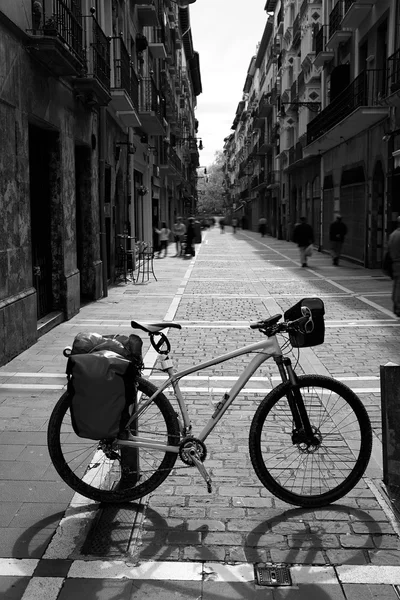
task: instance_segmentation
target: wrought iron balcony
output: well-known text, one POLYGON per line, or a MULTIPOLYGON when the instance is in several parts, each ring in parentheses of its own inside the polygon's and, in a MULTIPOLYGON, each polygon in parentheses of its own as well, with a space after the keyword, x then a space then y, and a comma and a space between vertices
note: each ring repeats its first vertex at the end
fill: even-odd
POLYGON ((154 28, 153 39, 149 41, 148 47, 152 54, 154 58, 162 59, 166 59, 167 57, 165 37, 165 30, 161 27, 154 28))
POLYGON ((300 19, 302 19, 306 12, 308 7, 309 1, 310 0, 303 0, 302 4, 301 4, 299 13, 300 15, 300 19))
POLYGON ((45 0, 42 4, 32 3, 32 29, 27 31, 34 38, 34 42, 30 48, 36 58, 46 65, 56 76, 70 76, 79 75, 83 68, 85 61, 83 21, 81 10, 81 0, 45 0))
POLYGON ((328 149, 340 143, 341 138, 347 139, 370 127, 387 116, 388 108, 380 106, 380 100, 385 94, 386 83, 383 70, 365 70, 359 74, 348 87, 343 90, 331 103, 307 125, 307 145, 311 144, 329 131, 330 135, 325 137, 319 146, 320 150, 328 149))
POLYGON ((149 134, 154 135, 164 135, 166 130, 165 113, 165 101, 161 96, 152 78, 144 78, 140 80, 139 91, 139 114, 143 129, 149 134))
POLYGON ((329 29, 328 25, 322 25, 318 31, 315 37, 315 57, 314 64, 316 67, 320 67, 324 65, 324 63, 331 61, 334 57, 334 51, 327 48, 327 42, 329 38, 329 29))
POLYGON ((297 14, 296 18, 294 19, 293 26, 293 31, 292 36, 293 34, 292 42, 293 46, 296 46, 300 41, 301 37, 300 18, 300 14, 297 14))
POLYGON ((400 47, 396 52, 387 59, 387 86, 388 94, 391 94, 395 92, 400 90, 400 47))
POLYGON ((84 40, 85 40, 86 62, 85 69, 81 77, 76 78, 73 83, 85 102, 91 105, 107 105, 111 99, 111 94, 110 90, 111 82, 111 64, 110 41, 104 33, 95 17, 95 10, 91 8, 91 15, 83 17, 86 26, 84 40))
POLYGON ((112 38, 112 43, 111 48, 112 54, 113 68, 111 80, 111 88, 116 89, 122 89, 129 93, 130 89, 130 57, 123 40, 121 36, 112 38))
POLYGON ((266 174, 266 178, 265 180, 268 188, 270 188, 279 187, 280 183, 280 171, 273 170, 275 171, 270 171, 266 174))
POLYGON ((341 24, 343 17, 344 11, 343 0, 339 0, 335 5, 331 12, 329 16, 329 32, 330 36, 333 36, 335 32, 341 29, 341 24))
POLYGON ((345 42, 351 37, 352 33, 351 29, 344 29, 342 23, 344 15, 344 0, 338 0, 334 7, 329 16, 329 47, 333 49, 338 47, 339 44, 345 42))
POLYGON ((141 125, 138 115, 138 92, 137 94, 138 81, 135 73, 132 67, 130 57, 123 40, 122 37, 114 37, 111 41, 112 70, 111 75, 111 105, 125 126, 137 127, 141 125))

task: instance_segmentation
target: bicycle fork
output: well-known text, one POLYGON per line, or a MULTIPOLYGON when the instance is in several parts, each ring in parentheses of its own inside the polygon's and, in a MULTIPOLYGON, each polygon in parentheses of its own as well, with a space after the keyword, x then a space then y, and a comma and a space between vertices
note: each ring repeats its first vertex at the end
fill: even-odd
POLYGON ((311 425, 302 394, 301 394, 298 382, 298 378, 293 368, 290 358, 281 356, 274 359, 277 365, 283 382, 289 382, 291 387, 287 395, 286 395, 293 419, 294 427, 292 435, 292 441, 294 445, 302 443, 307 445, 307 447, 319 445, 320 441, 317 437, 311 425))

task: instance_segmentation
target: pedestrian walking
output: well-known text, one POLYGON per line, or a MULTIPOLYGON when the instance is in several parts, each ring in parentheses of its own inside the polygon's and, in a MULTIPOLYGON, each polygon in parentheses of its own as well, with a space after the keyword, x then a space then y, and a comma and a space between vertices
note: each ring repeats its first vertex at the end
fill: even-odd
POLYGON ((219 223, 220 231, 221 235, 223 233, 225 233, 225 222, 224 218, 220 218, 222 219, 219 219, 219 223))
POLYGON ((164 257, 166 257, 168 253, 168 246, 170 233, 171 233, 169 228, 167 228, 166 222, 162 222, 162 226, 160 230, 156 229, 155 231, 158 233, 159 237, 159 245, 158 258, 163 258, 161 254, 164 249, 164 257))
POLYGON ((267 222, 266 218, 262 217, 259 220, 259 224, 258 228, 259 232, 261 235, 261 237, 265 237, 267 230, 267 222))
POLYGON ((400 317, 400 216, 398 216, 396 221, 397 227, 390 235, 388 241, 388 250, 392 263, 392 276, 393 280, 392 293, 393 311, 396 316, 400 317))
POLYGON ((342 218, 339 213, 336 217, 335 221, 331 223, 329 231, 329 237, 331 244, 331 251, 332 255, 333 265, 338 266, 341 255, 343 245, 345 237, 347 233, 347 226, 343 223, 342 218))
POLYGON ((314 242, 314 233, 311 225, 307 223, 307 220, 305 216, 302 216, 299 223, 297 223, 294 229, 293 236, 293 242, 297 244, 299 248, 300 254, 300 261, 302 267, 308 267, 307 260, 312 252, 312 245, 314 242))
POLYGON ((195 229, 194 222, 195 221, 193 217, 188 218, 188 224, 186 234, 185 255, 195 256, 195 241, 196 233, 195 229))
POLYGON ((238 222, 237 218, 232 218, 232 222, 231 222, 232 224, 233 232, 235 235, 237 228, 238 222))
POLYGON ((182 217, 178 216, 176 221, 173 226, 173 231, 174 239, 176 246, 176 256, 180 256, 183 255, 183 240, 186 233, 186 227, 182 220, 182 217))

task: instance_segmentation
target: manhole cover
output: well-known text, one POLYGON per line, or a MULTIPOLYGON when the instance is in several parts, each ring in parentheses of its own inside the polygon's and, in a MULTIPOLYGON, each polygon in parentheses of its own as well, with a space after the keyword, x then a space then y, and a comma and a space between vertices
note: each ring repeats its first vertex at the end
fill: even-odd
POLYGON ((259 564, 255 566, 255 571, 257 584, 261 586, 269 586, 273 587, 284 586, 291 586, 292 584, 289 567, 268 565, 263 564, 259 564))

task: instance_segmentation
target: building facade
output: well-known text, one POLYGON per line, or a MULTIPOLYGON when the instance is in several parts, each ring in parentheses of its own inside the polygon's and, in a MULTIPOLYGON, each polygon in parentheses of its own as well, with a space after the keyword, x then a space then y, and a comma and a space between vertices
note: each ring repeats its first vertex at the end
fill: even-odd
POLYGON ((314 228, 317 243, 321 250, 329 250, 329 225, 340 211, 348 229, 344 252, 351 259, 371 268, 380 267, 387 238, 399 213, 400 183, 400 9, 398 0, 268 0, 265 6, 267 20, 263 38, 257 49, 254 69, 248 71, 244 91, 244 96, 233 125, 234 133, 225 141, 226 179, 232 179, 229 165, 236 161, 238 173, 245 179, 241 185, 250 191, 244 203, 237 191, 237 181, 228 183, 234 210, 244 213, 254 226, 260 213, 267 218, 271 234, 290 240, 295 222, 305 214, 314 228), (243 151, 234 143, 239 123, 248 121, 247 149, 243 151))
POLYGON ((135 248, 135 240, 154 245, 153 230, 164 220, 171 224, 177 214, 188 215, 196 206, 196 169, 199 164, 195 114, 196 100, 201 91, 199 56, 194 50, 190 26, 190 4, 194 1, 150 0, 42 0, 3 0, 0 9, 0 121, 3 142, 0 147, 0 365, 4 363, 35 342, 39 335, 55 324, 76 314, 82 303, 106 296, 108 286, 114 284, 122 252, 135 248))

